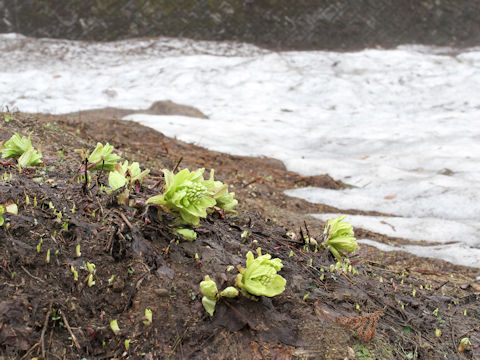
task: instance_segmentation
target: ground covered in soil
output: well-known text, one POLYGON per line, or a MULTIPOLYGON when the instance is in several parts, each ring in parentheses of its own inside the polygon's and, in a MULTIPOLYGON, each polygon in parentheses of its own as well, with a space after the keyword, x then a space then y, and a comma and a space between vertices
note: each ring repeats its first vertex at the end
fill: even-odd
MULTIPOLYGON (((101 118, 0 113, 0 141, 8 140, 15 132, 25 135, 32 134, 32 145, 42 148, 44 164, 19 171, 13 160, 0 164, 0 204, 12 201, 18 204, 18 215, 4 214, 5 223, 0 229, 0 358, 11 359, 311 359, 474 359, 480 357, 480 297, 475 279, 480 271, 430 259, 420 259, 404 253, 386 253, 364 246, 349 260, 358 273, 330 267, 337 262, 327 249, 316 251, 302 240, 301 233, 319 239, 324 225, 306 215, 313 212, 358 212, 312 204, 283 195, 283 189, 309 185, 339 189, 345 185, 327 176, 304 177, 287 171, 282 164, 272 159, 239 157, 213 152, 166 137, 160 133, 131 122, 101 118), (144 203, 146 199, 159 193, 163 189, 162 169, 215 169, 216 178, 230 185, 239 202, 237 216, 215 211, 196 227, 198 238, 192 242, 182 240, 170 231, 172 216, 144 203), (243 296, 218 302, 213 318, 202 307, 199 283, 208 274, 221 289, 233 284, 239 264, 245 266, 245 254, 258 248, 283 261, 284 267, 279 273, 287 280, 286 291, 272 298, 249 299, 243 296), (90 172, 91 182, 85 188, 80 154, 75 149, 93 150, 97 142, 110 142, 123 159, 137 161, 151 172, 141 188, 131 194, 132 207, 118 205, 115 195, 103 191, 108 176, 104 171, 90 172), (86 262, 96 264, 95 285, 89 286, 86 262), (461 353, 457 349, 461 339, 468 337, 474 346, 461 353), (142 321, 147 308, 153 311, 153 323, 146 327, 142 321), (108 324, 116 319, 121 331, 115 335, 108 324), (78 281, 74 281, 72 266, 78 271, 78 281), (125 346, 125 340, 130 340, 129 350, 125 346)), ((355 228, 357 237, 364 236, 387 242, 396 240, 355 228)))

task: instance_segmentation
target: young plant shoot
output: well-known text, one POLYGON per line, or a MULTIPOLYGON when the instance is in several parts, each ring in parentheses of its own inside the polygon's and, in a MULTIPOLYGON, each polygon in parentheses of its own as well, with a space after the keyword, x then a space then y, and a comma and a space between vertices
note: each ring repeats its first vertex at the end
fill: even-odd
POLYGON ((110 171, 108 179, 110 188, 115 191, 123 187, 126 187, 122 193, 117 196, 117 200, 119 204, 128 205, 128 200, 130 193, 131 188, 141 184, 146 176, 149 174, 150 170, 148 169, 142 172, 138 162, 134 162, 129 166, 127 160, 122 164, 118 164, 118 163, 114 165, 114 171, 110 171))
POLYGON ((3 226, 4 222, 3 214, 6 213, 8 213, 16 215, 18 214, 18 208, 16 204, 14 203, 7 203, 5 204, 0 204, 0 226, 3 226))
POLYGON ((164 193, 153 197, 149 198, 146 203, 164 206, 174 213, 179 214, 185 224, 194 225, 198 225, 201 218, 207 217, 207 209, 211 208, 218 205, 217 199, 221 198, 223 202, 219 205, 225 205, 230 209, 237 204, 232 194, 228 194, 227 186, 220 182, 213 180, 213 172, 211 177, 208 181, 203 178, 204 168, 191 172, 186 168, 174 175, 171 171, 164 169, 165 185, 164 193))
POLYGON ((27 166, 32 166, 39 165, 42 161, 42 157, 41 153, 34 149, 31 143, 30 134, 27 139, 26 137, 21 137, 16 132, 9 140, 2 144, 0 144, 0 148, 2 152, 2 158, 18 158, 18 163, 21 169, 27 166))
POLYGON ((114 166, 120 158, 118 155, 112 153, 115 148, 107 142, 104 147, 101 143, 97 143, 96 147, 92 153, 88 157, 88 164, 96 164, 90 169, 95 170, 100 170, 102 169, 108 171, 114 171, 114 166))
POLYGON ((222 297, 233 298, 238 296, 239 292, 236 288, 231 286, 226 288, 219 294, 216 284, 207 274, 204 279, 200 284, 200 290, 203 295, 202 299, 202 303, 205 309, 210 316, 213 316, 215 309, 216 304, 218 300, 222 297))
POLYGON ((335 257, 338 261, 342 261, 342 257, 345 257, 344 251, 353 253, 356 249, 358 245, 354 236, 353 228, 351 224, 347 222, 342 222, 347 216, 341 216, 336 218, 335 218, 328 221, 324 229, 325 245, 335 257))
POLYGON ((246 268, 238 267, 240 274, 237 275, 236 281, 236 285, 248 298, 248 294, 259 296, 265 295, 263 296, 272 297, 280 294, 285 290, 286 280, 276 273, 283 268, 282 260, 277 258, 272 259, 270 254, 261 255, 261 248, 257 248, 257 258, 254 258, 253 253, 249 251, 246 256, 246 268))

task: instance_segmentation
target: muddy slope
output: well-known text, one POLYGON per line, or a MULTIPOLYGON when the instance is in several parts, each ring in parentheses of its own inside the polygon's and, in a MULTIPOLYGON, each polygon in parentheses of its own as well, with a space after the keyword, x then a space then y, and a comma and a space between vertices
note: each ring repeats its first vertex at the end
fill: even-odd
POLYGON ((19 215, 5 215, 7 224, 0 228, 0 354, 6 358, 93 359, 235 359, 474 359, 480 357, 480 305, 474 277, 480 275, 478 270, 463 268, 439 261, 426 261, 402 254, 381 254, 366 247, 351 259, 358 274, 329 269, 335 261, 328 251, 315 251, 304 244, 298 234, 303 221, 303 232, 319 239, 321 225, 302 214, 322 207, 286 197, 281 190, 301 184, 338 188, 343 185, 327 176, 304 177, 288 172, 276 161, 231 156, 209 151, 170 139, 159 133, 130 122, 97 119, 93 122, 76 117, 17 114, 7 124, 0 113, 0 140, 7 140, 14 132, 31 133, 34 146, 42 145, 45 165, 19 172, 10 161, 0 164, 0 204, 10 200, 18 203, 19 215), (239 200, 238 216, 213 213, 197 228, 198 240, 186 243, 170 233, 172 217, 144 205, 145 199, 157 193, 162 186, 161 168, 173 169, 178 168, 215 168, 218 179, 231 184, 239 200), (286 291, 277 297, 253 300, 242 297, 219 302, 213 319, 202 308, 198 284, 207 273, 223 288, 233 283, 237 270, 227 271, 227 266, 245 265, 245 253, 258 247, 283 261, 284 267, 280 273, 287 281, 286 291), (82 178, 80 157, 73 149, 93 149, 97 141, 109 141, 123 158, 137 161, 152 171, 144 186, 133 195, 135 207, 118 206, 115 196, 104 193, 101 185, 107 182, 105 173, 92 173, 92 181, 86 190, 82 178), (89 274, 84 265, 87 261, 96 265, 95 284, 90 287, 87 282, 89 274), (468 337, 474 345, 471 351, 459 353, 457 347, 462 337, 468 337), (153 324, 146 327, 142 322, 146 307, 153 311, 153 324), (116 319, 121 332, 114 335, 108 324, 116 319), (74 282, 71 266, 78 270, 79 280, 74 282), (131 342, 127 352, 124 341, 128 338, 131 342), (81 245, 81 254, 76 254, 76 245, 81 245))

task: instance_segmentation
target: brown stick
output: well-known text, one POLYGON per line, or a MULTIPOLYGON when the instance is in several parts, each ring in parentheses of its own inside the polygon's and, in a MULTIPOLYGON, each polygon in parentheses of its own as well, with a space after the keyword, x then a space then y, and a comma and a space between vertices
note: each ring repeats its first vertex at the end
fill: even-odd
POLYGON ((77 349, 79 349, 81 348, 76 337, 73 333, 65 315, 63 312, 64 311, 59 310, 59 312, 62 317, 64 324, 66 327, 77 349))
POLYGON ((51 317, 52 309, 52 303, 50 303, 48 312, 47 313, 44 321, 43 328, 41 334, 40 341, 42 353, 42 358, 45 359, 45 348, 44 337, 48 326, 48 322, 50 315, 51 317))

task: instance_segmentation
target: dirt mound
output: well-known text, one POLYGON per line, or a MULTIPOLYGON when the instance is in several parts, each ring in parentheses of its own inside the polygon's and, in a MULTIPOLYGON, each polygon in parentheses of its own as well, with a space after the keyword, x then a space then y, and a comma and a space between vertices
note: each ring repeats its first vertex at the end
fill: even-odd
POLYGON ((8 359, 54 358, 61 359, 102 359, 119 358, 142 359, 288 359, 395 359, 478 358, 480 354, 480 306, 473 279, 480 271, 399 254, 385 255, 365 248, 350 260, 358 275, 346 269, 329 270, 335 260, 328 251, 315 251, 301 240, 298 227, 319 239, 321 228, 304 214, 322 207, 286 197, 281 190, 299 183, 338 188, 343 185, 327 176, 305 178, 286 171, 277 161, 232 156, 213 152, 173 140, 140 125, 122 121, 87 121, 58 116, 11 114, 8 123, 0 113, 0 140, 7 140, 14 132, 31 133, 34 146, 42 145, 45 165, 20 171, 10 161, 0 164, 0 204, 12 200, 18 204, 18 215, 4 215, 6 222, 0 229, 0 355, 8 359), (187 243, 173 235, 169 229, 171 216, 164 213, 159 217, 155 208, 145 205, 145 199, 158 193, 162 183, 160 169, 179 167, 215 169, 218 179, 232 185, 239 203, 238 217, 214 212, 197 227, 198 239, 187 243), (208 273, 221 289, 233 283, 237 270, 226 271, 228 266, 245 265, 245 254, 258 248, 283 260, 284 267, 280 273, 287 281, 286 291, 277 297, 253 300, 242 297, 219 301, 213 319, 203 310, 198 284, 208 273), (93 149, 97 141, 109 141, 123 158, 140 162, 143 167, 152 170, 143 187, 133 194, 135 207, 118 206, 115 196, 106 194, 101 187, 108 181, 104 172, 92 173, 92 182, 85 192, 79 155, 74 149, 93 149), (474 350, 458 353, 457 348, 462 337, 469 337, 474 350), (95 284, 89 287, 87 262, 96 264, 95 284), (146 327, 142 322, 146 308, 153 311, 153 323, 146 327), (120 332, 114 335, 109 325, 112 320, 118 320, 120 332), (74 281, 72 267, 78 271, 78 281, 74 281), (131 341, 128 350, 124 347, 127 339, 131 341))

